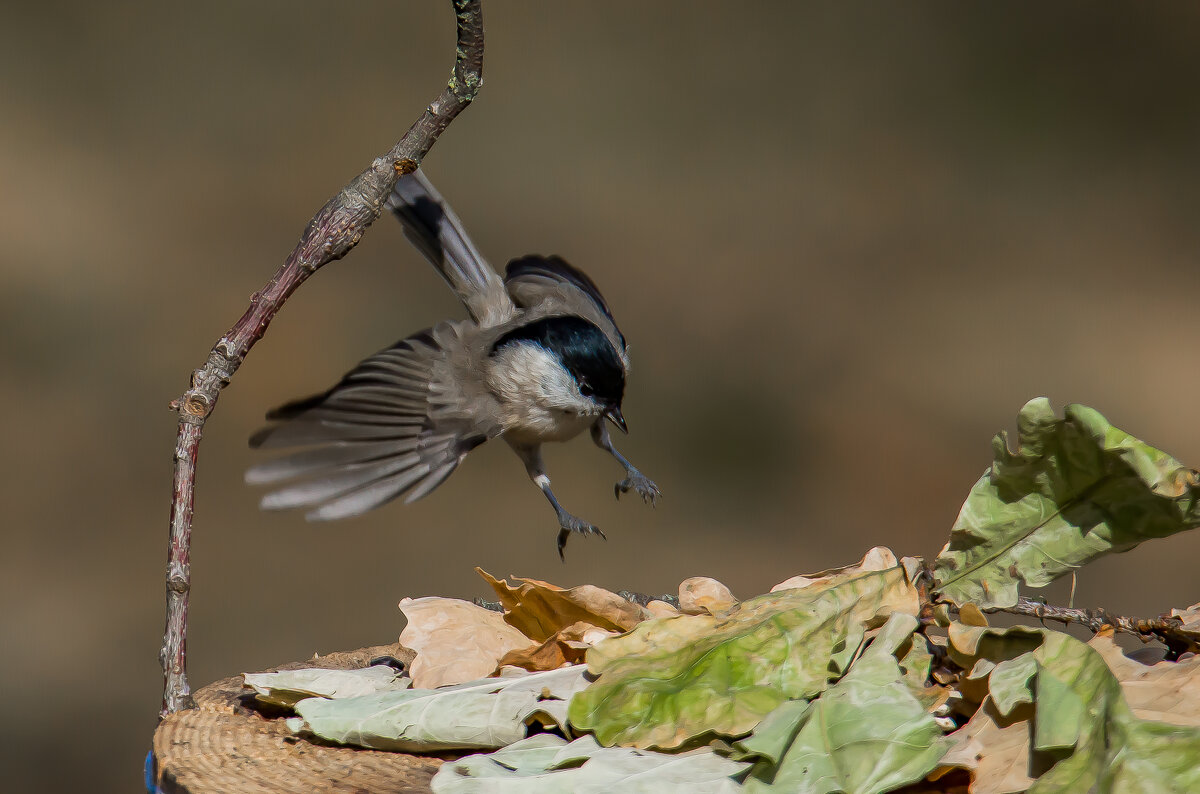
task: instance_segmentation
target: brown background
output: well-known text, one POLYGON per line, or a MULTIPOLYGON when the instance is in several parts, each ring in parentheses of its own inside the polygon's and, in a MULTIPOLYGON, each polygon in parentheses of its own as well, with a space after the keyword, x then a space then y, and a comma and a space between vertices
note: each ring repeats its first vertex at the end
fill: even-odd
MULTIPOLYGON (((1092 404, 1120 426, 1194 464, 1200 460, 1197 281, 1200 181, 1200 14, 1180 5, 770 4, 766 3, 490 3, 485 90, 427 159, 427 169, 496 265, 525 252, 560 253, 595 276, 631 341, 635 366, 625 407, 633 434, 619 444, 667 495, 657 511, 610 497, 619 469, 583 439, 547 454, 561 500, 608 531, 609 542, 576 541, 559 564, 552 515, 504 445, 484 446, 431 498, 339 524, 307 525, 298 514, 261 514, 240 473, 256 458, 244 443, 269 406, 325 387, 362 357, 461 309, 388 218, 349 257, 316 275, 285 309, 224 396, 202 446, 194 539, 191 672, 197 686, 232 672, 393 639, 402 626, 394 604, 408 594, 483 595, 472 569, 659 592, 694 574, 714 575, 747 596, 793 574, 853 561, 875 543, 926 556, 937 552, 969 487, 990 460, 989 440, 1033 396, 1092 404)), ((403 131, 448 75, 453 30, 443 3, 253 3, 6 3, 0 13, 0 425, 3 429, 3 550, 0 554, 0 767, 11 789, 133 791, 155 722, 173 418, 165 406, 284 256, 314 210, 403 131)), ((1200 537, 1179 537, 1086 568, 1076 602, 1144 614, 1200 600, 1195 573, 1200 537)))

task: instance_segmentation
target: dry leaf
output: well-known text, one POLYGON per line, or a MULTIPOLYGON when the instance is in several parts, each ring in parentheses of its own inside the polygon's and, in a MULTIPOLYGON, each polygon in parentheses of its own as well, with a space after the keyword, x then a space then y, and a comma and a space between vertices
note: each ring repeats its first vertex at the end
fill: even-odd
POLYGON ((960 767, 969 770, 974 778, 970 794, 1010 794, 1027 791, 1036 780, 1029 776, 1030 737, 1029 720, 1033 710, 1028 704, 1020 706, 1007 716, 1001 715, 990 699, 975 714, 965 726, 951 735, 956 742, 952 749, 940 761, 942 771, 960 767))
POLYGON ((585 622, 600 628, 620 632, 627 631, 652 615, 648 610, 610 591, 591 585, 584 585, 569 589, 563 589, 538 580, 513 577, 519 584, 514 586, 496 578, 477 567, 476 571, 492 586, 505 610, 504 620, 534 642, 543 643, 561 630, 579 622, 585 622))
POLYGON ((498 661, 500 667, 514 667, 529 671, 546 671, 556 669, 568 664, 576 664, 582 662, 586 652, 586 648, 578 650, 559 642, 557 635, 548 639, 540 645, 536 644, 520 649, 510 651, 498 661))
POLYGON ((694 615, 705 614, 714 614, 728 609, 736 604, 737 600, 725 585, 714 579, 707 577, 691 577, 680 584, 678 591, 681 612, 694 615))
POLYGON ((604 629, 581 622, 559 632, 564 641, 576 645, 582 644, 584 646, 589 647, 603 640, 613 636, 617 636, 620 632, 604 629))
POLYGON ((1200 656, 1181 662, 1162 661, 1152 665, 1143 664, 1125 655, 1122 650, 1111 638, 1096 636, 1088 644, 1099 653, 1120 683, 1123 695, 1137 717, 1178 725, 1200 727, 1200 656))
POLYGON ((416 651, 417 655, 410 668, 414 688, 427 689, 479 679, 489 675, 496 669, 498 661, 509 651, 527 646, 530 639, 505 622, 502 615, 463 600, 434 597, 403 599, 399 606, 409 621, 399 638, 401 645, 416 651))
POLYGON ((959 610, 959 618, 960 622, 966 625, 978 627, 985 627, 989 626, 988 620, 982 611, 973 603, 969 602, 962 605, 959 610))
POLYGON ((1183 628, 1190 630, 1200 630, 1200 602, 1185 609, 1173 608, 1169 614, 1173 617, 1177 617, 1183 620, 1183 628))
POLYGON ((658 618, 672 617, 681 614, 679 610, 667 602, 659 600, 652 600, 646 605, 646 609, 650 612, 653 617, 658 618))
POLYGON ((602 629, 588 623, 581 621, 561 630, 541 644, 511 651, 498 662, 501 667, 511 666, 530 671, 553 670, 567 664, 577 664, 583 662, 587 649, 596 642, 616 634, 616 632, 602 629))
POLYGON ((1200 602, 1185 609, 1172 609, 1169 616, 1179 618, 1184 622, 1180 629, 1190 635, 1194 644, 1200 645, 1200 602))
POLYGON ((794 576, 772 587, 770 592, 807 587, 818 583, 827 584, 849 578, 865 572, 886 570, 897 566, 899 562, 892 551, 884 547, 874 547, 855 565, 829 569, 814 574, 794 576))

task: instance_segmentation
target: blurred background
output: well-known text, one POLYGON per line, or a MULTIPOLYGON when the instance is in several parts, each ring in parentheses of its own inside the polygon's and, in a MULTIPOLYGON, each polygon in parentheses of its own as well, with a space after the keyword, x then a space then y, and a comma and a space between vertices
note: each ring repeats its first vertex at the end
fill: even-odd
MULTIPOLYGON (((486 4, 486 87, 427 157, 426 169, 496 266, 525 252, 559 253, 595 277, 631 342, 634 367, 624 410, 632 431, 618 446, 665 491, 658 510, 610 495, 620 469, 585 438, 546 453, 562 503, 607 530, 608 543, 577 538, 559 563, 552 514, 504 444, 483 446, 429 499, 338 524, 307 524, 299 514, 261 514, 241 472, 257 458, 245 441, 272 405, 324 389, 362 358, 416 330, 464 311, 385 216, 348 258, 325 268, 294 296, 223 395, 201 446, 193 550, 190 663, 192 685, 321 653, 395 640, 402 596, 488 594, 472 569, 659 593, 691 575, 712 575, 748 597, 792 575, 856 561, 873 544, 931 557, 940 549, 965 494, 990 461, 990 440, 1032 396, 1093 405, 1119 426, 1195 465, 1200 462, 1197 278, 1200 184, 1200 9, 1176 5, 795 4, 675 2, 486 4)), ((453 18, 445 2, 221 2, 6 3, 0 10, 0 369, 4 523, 0 571, 0 756, 7 790, 135 791, 159 707, 163 580, 175 418, 166 406, 286 255, 315 209, 402 134, 444 83, 452 59, 453 18)), ((1093 564, 1080 574, 1076 603, 1144 616, 1200 600, 1195 572, 1200 536, 1183 536, 1093 564)))

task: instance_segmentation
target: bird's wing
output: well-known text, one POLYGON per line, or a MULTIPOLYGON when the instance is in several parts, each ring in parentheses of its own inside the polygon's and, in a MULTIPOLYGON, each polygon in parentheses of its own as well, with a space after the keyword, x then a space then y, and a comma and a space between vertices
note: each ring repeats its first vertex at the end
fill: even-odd
POLYGON ((484 327, 498 325, 514 315, 514 305, 498 274, 480 254, 467 235, 457 215, 421 172, 417 171, 399 178, 387 204, 403 225, 406 236, 434 266, 461 300, 478 324, 484 327))
POLYGON ((468 366, 463 335, 472 331, 462 323, 444 323, 431 330, 414 335, 363 361, 328 392, 279 407, 267 415, 274 422, 251 437, 250 446, 266 448, 301 447, 307 448, 255 465, 245 474, 248 483, 281 485, 262 499, 263 509, 309 508, 309 520, 327 520, 359 515, 405 493, 407 503, 429 494, 449 476, 469 451, 501 431, 486 418, 497 413, 476 401, 492 399, 481 384, 474 386, 468 373, 454 371, 468 366))
POLYGON ((622 359, 628 364, 625 339, 618 327, 604 298, 592 280, 584 273, 557 256, 529 255, 509 262, 506 269, 505 286, 518 307, 528 310, 535 310, 540 314, 575 314, 592 322, 605 333, 622 359))

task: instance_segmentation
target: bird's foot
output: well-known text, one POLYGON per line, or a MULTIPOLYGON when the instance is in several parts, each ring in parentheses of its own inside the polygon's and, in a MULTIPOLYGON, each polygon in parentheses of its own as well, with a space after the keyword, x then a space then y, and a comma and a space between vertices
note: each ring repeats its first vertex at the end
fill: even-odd
POLYGON ((572 533, 587 535, 597 535, 606 541, 604 533, 597 527, 571 514, 563 512, 559 516, 560 530, 557 540, 557 548, 561 559, 565 562, 565 547, 568 539, 572 533))
POLYGON ((614 488, 615 496, 619 500, 622 493, 627 493, 632 490, 636 492, 645 503, 655 507, 662 493, 655 483, 636 470, 629 471, 629 477, 617 483, 614 488))

